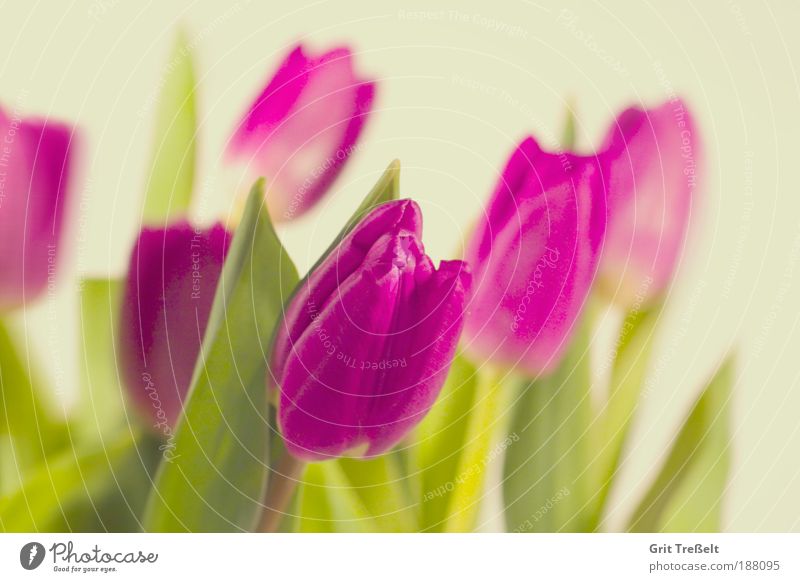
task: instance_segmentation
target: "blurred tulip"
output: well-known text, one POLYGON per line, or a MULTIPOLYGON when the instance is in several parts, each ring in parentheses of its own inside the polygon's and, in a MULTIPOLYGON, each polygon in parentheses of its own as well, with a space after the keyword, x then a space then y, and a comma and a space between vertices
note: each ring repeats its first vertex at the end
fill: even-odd
POLYGON ((636 108, 627 109, 615 120, 606 137, 603 155, 604 175, 608 181, 609 224, 599 274, 599 288, 616 302, 628 307, 637 302, 642 303, 660 295, 668 285, 676 268, 688 227, 693 192, 697 184, 697 165, 700 154, 699 138, 690 111, 679 99, 647 111, 636 108))
POLYGON ((353 57, 349 48, 337 48, 317 57, 306 55, 299 44, 288 56, 239 124, 229 146, 229 156, 246 164, 252 172, 267 179, 266 199, 273 221, 288 221, 308 211, 327 191, 354 149, 372 106, 376 83, 358 78, 354 70, 353 57))
POLYGON ((132 252, 122 307, 118 345, 123 376, 128 392, 141 410, 152 416, 157 426, 162 428, 165 434, 174 428, 182 409, 182 402, 188 390, 208 320, 219 277, 230 240, 230 234, 219 223, 203 231, 183 222, 163 228, 144 228, 132 252))
POLYGON ((604 193, 595 158, 582 157, 569 153, 551 153, 541 150, 533 138, 527 138, 514 151, 467 247, 466 260, 473 268, 474 278, 473 293, 465 328, 466 350, 482 360, 492 360, 499 364, 520 369, 531 375, 549 372, 558 364, 567 346, 577 318, 589 292, 596 269, 599 249, 604 232, 605 216, 604 193))
POLYGON ((75 156, 73 129, 65 125, 42 119, 22 119, 16 115, 8 116, 0 107, 0 249, 0 310, 15 308, 34 299, 42 293, 54 277, 58 257, 65 212, 70 194, 70 181, 74 172, 75 156))
POLYGON ((388 450, 424 417, 436 399, 452 361, 462 326, 462 315, 471 277, 462 261, 442 261, 437 271, 421 244, 422 217, 418 206, 411 200, 400 200, 377 207, 338 245, 300 288, 287 308, 284 320, 279 324, 271 358, 273 378, 279 388, 279 423, 289 451, 298 458, 312 460, 341 456, 373 456, 388 450))

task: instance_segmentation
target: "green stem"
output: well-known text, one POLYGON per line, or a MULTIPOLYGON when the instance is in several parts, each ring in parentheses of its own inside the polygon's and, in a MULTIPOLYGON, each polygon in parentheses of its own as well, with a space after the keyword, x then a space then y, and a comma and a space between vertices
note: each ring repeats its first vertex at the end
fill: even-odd
POLYGON ((277 466, 271 473, 266 493, 264 499, 264 508, 258 528, 258 532, 273 533, 277 531, 291 501, 295 490, 305 468, 305 462, 298 459, 285 451, 277 466))

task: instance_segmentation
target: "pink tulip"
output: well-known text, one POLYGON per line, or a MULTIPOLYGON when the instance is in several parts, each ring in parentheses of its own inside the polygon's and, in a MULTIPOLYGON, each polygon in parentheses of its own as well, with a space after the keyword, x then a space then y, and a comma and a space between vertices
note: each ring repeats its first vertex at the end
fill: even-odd
POLYGON ((271 371, 279 389, 279 421, 287 449, 299 459, 318 460, 339 456, 376 456, 390 449, 424 418, 438 396, 450 367, 461 330, 464 307, 470 284, 470 272, 462 261, 442 261, 437 269, 422 246, 422 217, 419 207, 412 200, 398 200, 378 206, 355 227, 301 286, 286 308, 284 319, 278 326, 271 359, 271 371))
POLYGON ((465 325, 466 349, 482 361, 489 360, 507 367, 515 367, 531 375, 550 372, 559 362, 574 330, 576 321, 589 293, 595 273, 605 225, 605 208, 602 182, 595 158, 543 151, 531 137, 519 144, 511 157, 467 248, 466 257, 474 272, 473 294, 465 325))
POLYGON ((245 163, 253 174, 266 177, 267 182, 266 199, 273 221, 288 221, 308 211, 327 191, 353 151, 371 109, 376 83, 359 78, 355 73, 352 52, 347 48, 337 48, 318 56, 308 56, 299 44, 286 58, 244 117, 232 138, 228 153, 231 158, 245 163))
POLYGON ((607 135, 602 156, 608 187, 609 223, 599 275, 599 288, 620 305, 629 306, 636 302, 646 302, 662 294, 670 281, 680 258, 689 222, 693 194, 698 183, 697 166, 700 162, 700 141, 691 113, 682 101, 674 100, 648 111, 633 107, 623 112, 615 121, 607 135))
POLYGON ((13 113, 10 117, 0 107, 0 248, 0 309, 5 310, 17 307, 38 297, 53 280, 60 251, 61 236, 74 168, 74 137, 72 128, 63 124, 41 119, 23 119, 13 113))
POLYGON ((166 227, 143 229, 132 252, 121 310, 118 346, 121 373, 129 394, 141 411, 151 416, 156 427, 163 431, 165 427, 174 428, 180 416, 199 353, 231 236, 220 223, 205 229, 197 228, 185 222, 177 222, 166 227))

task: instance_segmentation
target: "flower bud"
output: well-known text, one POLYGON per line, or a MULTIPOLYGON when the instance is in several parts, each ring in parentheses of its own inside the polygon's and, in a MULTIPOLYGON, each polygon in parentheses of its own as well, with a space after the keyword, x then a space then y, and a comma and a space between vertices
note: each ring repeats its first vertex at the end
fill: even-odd
POLYGON ((462 261, 443 261, 437 270, 425 252, 421 240, 422 219, 418 205, 407 199, 378 206, 353 229, 299 288, 278 327, 271 358, 272 377, 279 389, 279 424, 289 451, 298 458, 316 460, 340 456, 375 456, 389 449, 426 415, 440 391, 456 349, 471 275, 462 261))
POLYGON ((132 252, 122 306, 118 344, 123 379, 130 395, 142 411, 152 416, 156 424, 167 422, 173 430, 181 412, 183 400, 188 390, 205 331, 225 256, 231 237, 224 227, 218 224, 206 230, 195 228, 183 221, 164 228, 144 228, 132 252))
POLYGON ((697 170, 700 154, 699 139, 691 113, 679 99, 650 110, 631 108, 621 114, 609 130, 602 155, 608 195, 609 222, 599 274, 599 288, 617 303, 629 307, 636 302, 643 303, 661 294, 669 284, 678 263, 688 227, 693 193, 698 181, 697 170))
POLYGON ((568 344, 577 318, 588 296, 595 272, 604 230, 605 210, 602 183, 595 159, 567 153, 544 152, 532 138, 527 138, 514 151, 467 247, 466 258, 474 272, 473 294, 465 327, 466 350, 482 360, 491 360, 508 367, 515 367, 531 375, 549 372, 558 364, 568 344))
POLYGON ((0 249, 0 310, 15 308, 36 298, 45 290, 56 269, 66 208, 71 193, 70 184, 75 162, 73 129, 65 125, 41 119, 23 119, 15 114, 9 116, 0 108, 0 249))
POLYGON ((266 199, 273 222, 289 221, 308 211, 327 191, 354 149, 372 106, 375 83, 358 78, 354 70, 353 57, 349 48, 337 48, 318 56, 307 56, 299 44, 288 56, 239 124, 230 144, 228 152, 231 158, 244 162, 252 174, 266 177, 266 199))

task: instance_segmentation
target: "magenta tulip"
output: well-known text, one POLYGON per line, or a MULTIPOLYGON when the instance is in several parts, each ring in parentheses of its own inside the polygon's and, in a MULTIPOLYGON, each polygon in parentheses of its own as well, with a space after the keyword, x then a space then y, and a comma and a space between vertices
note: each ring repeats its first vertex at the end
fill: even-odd
POLYGON ((599 275, 600 288, 617 303, 628 307, 636 302, 646 302, 662 294, 669 283, 677 266, 688 227, 694 192, 698 182, 697 170, 700 154, 699 138, 691 114, 683 102, 675 100, 648 111, 636 108, 629 108, 617 118, 607 134, 603 158, 608 184, 609 223, 599 275))
POLYGON ((478 358, 523 371, 531 375, 550 372, 560 361, 592 285, 605 226, 605 206, 601 176, 594 158, 565 153, 556 154, 543 151, 531 137, 519 145, 511 157, 467 248, 466 257, 474 272, 473 294, 465 327, 466 349, 478 358))
POLYGON ((289 451, 297 458, 312 460, 341 456, 374 456, 391 448, 426 415, 440 391, 456 349, 471 275, 462 261, 443 261, 437 270, 420 242, 422 219, 418 206, 410 200, 400 200, 377 207, 343 240, 299 288, 277 330, 271 360, 272 377, 279 390, 279 424, 289 451))
POLYGON ((161 228, 144 228, 132 252, 123 300, 119 334, 119 350, 122 373, 129 394, 142 411, 152 416, 156 425, 165 431, 173 429, 181 413, 183 400, 188 390, 202 341, 230 238, 225 228, 218 224, 208 229, 197 229, 184 222, 161 228))
POLYGON ((319 56, 307 56, 299 44, 287 57, 239 124, 229 146, 229 156, 246 164, 252 173, 266 178, 266 199, 273 221, 287 221, 305 213, 325 194, 353 151, 371 109, 376 83, 359 78, 355 73, 352 52, 347 48, 337 48, 319 56))
POLYGON ((42 119, 23 119, 14 113, 9 117, 0 107, 0 248, 0 310, 15 308, 38 297, 52 283, 60 250, 64 218, 71 191, 70 187, 75 161, 73 129, 65 125, 42 119))

